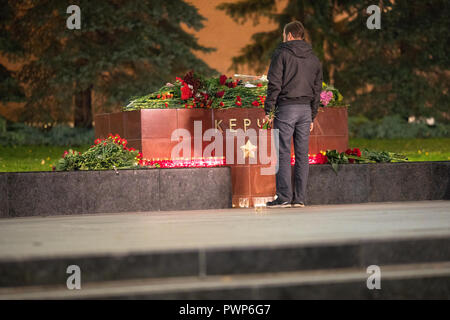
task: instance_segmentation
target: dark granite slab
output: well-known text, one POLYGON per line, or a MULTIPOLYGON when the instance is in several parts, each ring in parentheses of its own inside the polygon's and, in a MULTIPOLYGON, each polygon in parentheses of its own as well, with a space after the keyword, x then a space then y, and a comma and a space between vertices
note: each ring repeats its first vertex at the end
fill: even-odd
MULTIPOLYGON (((163 169, 105 171, 49 172, 36 172, 4 173, 0 174, 0 218, 24 216, 116 212, 227 208, 231 207, 232 192, 250 196, 250 191, 244 192, 251 182, 259 188, 258 182, 248 178, 248 183, 241 183, 231 176, 229 166, 215 168, 197 168, 163 169)), ((336 175, 329 165, 310 165, 306 201, 308 205, 326 204, 375 202, 386 201, 405 201, 450 199, 450 162, 436 162, 357 164, 341 164, 336 175)), ((248 174, 256 175, 256 170, 249 170, 248 174)), ((267 178, 264 182, 268 186, 272 180, 267 178)), ((241 167, 233 167, 234 172, 241 167)))
POLYGON ((365 164, 344 164, 339 165, 337 174, 332 170, 331 165, 311 165, 308 181, 307 192, 307 204, 326 204, 349 203, 360 203, 369 201, 370 183, 370 174, 369 165, 365 164))
POLYGON ((117 170, 60 172, 28 172, 0 174, 0 218, 31 216, 63 215, 93 213, 126 212, 134 212, 168 210, 231 208, 231 180, 230 167, 217 167, 215 168, 157 169, 125 170, 117 170))
POLYGON ((206 273, 209 275, 230 274, 251 273, 275 272, 301 270, 322 269, 328 269, 354 266, 358 264, 358 247, 354 245, 333 245, 323 246, 317 245, 315 246, 298 246, 274 248, 252 248, 236 250, 231 249, 225 250, 218 249, 206 251, 206 273))
POLYGON ((85 185, 82 175, 78 174, 80 172, 24 172, 20 173, 8 173, 8 206, 9 208, 8 217, 33 216, 42 216, 60 214, 77 214, 84 213, 83 207, 84 203, 84 191, 85 185))
POLYGON ((83 213, 90 213, 125 212, 159 211, 159 176, 160 170, 118 170, 117 173, 111 169, 106 171, 83 172, 78 173, 83 183, 83 191, 79 191, 83 196, 83 213))
POLYGON ((411 263, 434 262, 439 262, 450 261, 450 238, 427 238, 423 239, 408 239, 397 241, 369 242, 363 243, 361 244, 359 254, 361 267, 366 267, 372 265, 404 264, 411 263))
POLYGON ((374 165, 370 165, 370 190, 369 201, 405 201, 426 200, 435 199, 433 195, 433 189, 432 162, 418 162, 416 163, 381 163, 374 165))
POLYGON ((207 209, 220 208, 231 208, 231 177, 230 168, 224 167, 218 170, 211 168, 185 169, 160 170, 160 202, 161 210, 207 209))
POLYGON ((68 266, 72 265, 76 265, 80 267, 82 279, 82 283, 108 281, 128 279, 154 278, 180 276, 197 276, 199 272, 199 261, 197 251, 172 251, 174 252, 152 253, 130 253, 118 255, 91 256, 47 258, 28 260, 0 261, 0 287, 24 286, 37 285, 58 285, 65 286, 68 275, 66 272, 68 266))
POLYGON ((8 200, 8 194, 7 189, 8 191, 7 185, 7 181, 8 173, 0 173, 0 218, 4 217, 8 217, 8 213, 9 211, 7 198, 8 200))
POLYGON ((432 184, 432 195, 433 199, 443 199, 450 200, 450 161, 445 162, 444 161, 440 162, 433 162, 432 167, 432 175, 433 179, 432 184))

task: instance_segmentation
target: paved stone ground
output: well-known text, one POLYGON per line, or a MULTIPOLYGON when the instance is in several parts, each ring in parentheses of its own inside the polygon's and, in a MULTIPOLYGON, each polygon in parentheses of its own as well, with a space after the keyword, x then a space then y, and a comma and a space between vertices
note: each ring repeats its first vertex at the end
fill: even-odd
POLYGON ((311 206, 297 209, 264 209, 261 213, 251 209, 239 209, 183 211, 107 214, 0 219, 0 259, 10 257, 27 257, 105 253, 137 252, 147 250, 157 250, 270 245, 326 242, 356 240, 438 236, 450 234, 450 201, 420 201, 414 202, 367 203, 361 204, 311 206))

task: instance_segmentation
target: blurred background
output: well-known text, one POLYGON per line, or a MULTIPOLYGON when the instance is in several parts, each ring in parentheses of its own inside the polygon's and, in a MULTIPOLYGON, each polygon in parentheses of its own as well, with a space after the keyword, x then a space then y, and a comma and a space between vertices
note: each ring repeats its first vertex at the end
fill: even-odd
POLYGON ((94 1, 28 0, 0 0, 0 171, 48 170, 66 148, 75 146, 79 151, 87 150, 94 140, 93 114, 118 111, 133 97, 149 93, 190 70, 210 75, 242 73, 259 75, 266 74, 272 52, 281 41, 283 25, 294 20, 302 21, 308 33, 306 37, 323 64, 324 81, 337 87, 349 105, 350 147, 366 147, 404 153, 412 160, 450 160, 449 53, 450 2, 446 0, 411 1, 401 0, 381 1, 295 0, 170 0, 100 0, 94 1), (365 9, 374 3, 381 8, 381 29, 370 30, 365 26, 369 15, 365 9), (81 8, 81 29, 67 29, 67 7, 74 4, 81 8))

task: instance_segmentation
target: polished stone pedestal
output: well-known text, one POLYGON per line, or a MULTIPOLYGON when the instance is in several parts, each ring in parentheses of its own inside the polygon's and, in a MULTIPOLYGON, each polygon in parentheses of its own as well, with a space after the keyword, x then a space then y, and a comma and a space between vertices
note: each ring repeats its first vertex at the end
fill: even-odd
POLYGON ((130 212, 181 210, 229 208, 231 204, 231 176, 229 167, 215 167, 211 168, 142 169, 136 170, 73 171, 69 172, 34 172, 0 173, 0 218, 34 216, 71 215, 76 214, 90 214, 108 212, 130 212))
MULTIPOLYGON (((227 163, 231 168, 233 195, 233 206, 243 205, 252 206, 257 202, 264 202, 269 200, 275 195, 275 178, 273 174, 269 175, 261 174, 261 168, 268 167, 261 162, 257 148, 255 164, 247 157, 244 162, 238 164, 237 158, 243 154, 241 148, 249 139, 260 149, 259 143, 264 116, 263 108, 231 108, 227 109, 147 109, 133 111, 104 114, 96 114, 95 119, 95 128, 96 138, 106 138, 109 133, 118 134, 128 140, 128 145, 140 150, 146 159, 171 159, 172 149, 180 142, 171 140, 172 133, 177 129, 185 129, 190 135, 191 152, 189 156, 195 158, 202 157, 204 149, 212 142, 202 139, 207 129, 216 128, 222 133, 223 145, 223 152, 220 156, 225 156, 228 143, 233 143, 234 157, 232 164, 227 158, 227 163), (234 137, 231 142, 225 138, 226 130, 232 130, 242 129, 247 135, 244 142, 240 142, 234 137), (194 121, 201 122, 201 127, 196 134, 194 127, 194 121), (195 145, 200 146, 200 152, 195 151, 195 145)), ((336 149, 340 152, 345 151, 348 147, 347 107, 327 107, 320 108, 314 123, 314 129, 310 134, 309 154, 316 154, 322 150, 336 149)), ((270 146, 268 151, 270 156, 270 146)))

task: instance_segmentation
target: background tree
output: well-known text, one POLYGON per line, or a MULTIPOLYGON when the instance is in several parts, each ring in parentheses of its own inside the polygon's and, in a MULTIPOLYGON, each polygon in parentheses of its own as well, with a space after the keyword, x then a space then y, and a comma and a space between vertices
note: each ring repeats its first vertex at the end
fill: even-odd
MULTIPOLYGON (((6 56, 20 56, 22 53, 22 48, 12 40, 8 31, 8 25, 13 17, 13 11, 7 0, 0 0, 0 7, 2 8, 0 12, 0 52, 6 56)), ((15 73, 7 68, 6 66, 0 63, 0 103, 13 102, 18 102, 23 101, 24 95, 23 89, 22 89, 17 81, 14 77, 15 73)))
POLYGON ((207 74, 214 71, 203 62, 195 57, 192 51, 196 50, 207 52, 213 50, 199 45, 196 38, 182 29, 182 24, 197 30, 203 27, 202 18, 195 7, 181 0, 166 1, 162 0, 83 0, 67 2, 58 0, 20 1, 9 0, 9 4, 13 11, 12 18, 7 30, 9 37, 22 46, 24 64, 16 77, 26 88, 27 97, 22 120, 31 120, 45 122, 65 121, 73 119, 76 127, 91 127, 93 115, 92 105, 93 91, 96 97, 102 97, 102 107, 124 105, 131 96, 148 93, 173 77, 192 68, 207 74), (81 8, 81 30, 69 30, 66 26, 66 20, 70 15, 66 13, 67 7, 74 4, 81 8))
POLYGON ((378 1, 382 10, 381 19, 381 30, 370 30, 366 27, 368 1, 347 1, 349 16, 345 19, 347 31, 343 35, 348 45, 345 53, 335 59, 339 64, 339 72, 336 73, 335 82, 352 100, 353 107, 352 114, 363 114, 371 118, 379 118, 387 115, 398 114, 406 120, 410 116, 434 117, 441 122, 450 122, 448 87, 450 70, 448 29, 450 29, 450 3, 445 0, 427 0, 421 1, 394 0, 390 1, 378 1))
POLYGON ((247 65, 253 68, 257 72, 264 72, 267 68, 272 54, 276 47, 282 40, 282 32, 284 25, 292 21, 297 20, 301 21, 307 30, 306 41, 310 42, 315 52, 324 64, 324 70, 325 78, 328 79, 331 65, 327 67, 327 62, 330 61, 332 48, 328 43, 330 42, 337 45, 344 45, 343 39, 339 36, 339 32, 342 28, 342 23, 336 22, 335 17, 343 12, 343 8, 337 5, 337 1, 327 0, 289 0, 284 8, 280 13, 276 5, 285 4, 285 2, 273 0, 242 0, 238 2, 228 3, 222 3, 217 6, 218 10, 223 10, 234 19, 237 23, 243 23, 248 19, 253 20, 254 24, 259 24, 259 17, 265 17, 270 21, 278 25, 274 30, 265 32, 258 32, 252 36, 252 42, 243 48, 240 55, 233 58, 233 63, 230 69, 237 70, 243 65, 247 65))
POLYGON ((402 0, 382 0, 375 2, 382 8, 381 21, 381 30, 369 30, 366 26, 368 15, 366 10, 374 1, 346 0, 288 0, 285 8, 278 14, 276 6, 286 3, 274 0, 243 0, 233 3, 223 3, 218 6, 239 23, 252 18, 256 24, 260 17, 265 17, 279 26, 273 31, 256 33, 252 37, 252 42, 241 50, 241 54, 233 59, 232 69, 237 69, 243 65, 247 65, 262 73, 268 66, 272 52, 281 41, 281 33, 285 24, 294 20, 302 21, 309 34, 307 41, 311 42, 314 50, 323 63, 325 81, 330 82, 340 89, 351 104, 350 115, 364 115, 372 119, 399 113, 405 119, 409 116, 433 116, 442 122, 450 122, 448 97, 449 69, 449 41, 448 32, 450 25, 450 3, 445 0, 412 1, 402 0))

